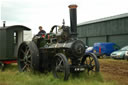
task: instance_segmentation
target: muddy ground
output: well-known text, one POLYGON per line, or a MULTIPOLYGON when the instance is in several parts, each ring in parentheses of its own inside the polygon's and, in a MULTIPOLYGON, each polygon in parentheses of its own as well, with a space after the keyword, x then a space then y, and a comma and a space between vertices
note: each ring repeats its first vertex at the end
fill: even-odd
POLYGON ((106 81, 113 81, 113 80, 118 82, 119 84, 120 85, 128 85, 128 61, 124 60, 120 60, 106 59, 99 59, 100 65, 100 70, 102 74, 103 72, 103 76, 106 81))

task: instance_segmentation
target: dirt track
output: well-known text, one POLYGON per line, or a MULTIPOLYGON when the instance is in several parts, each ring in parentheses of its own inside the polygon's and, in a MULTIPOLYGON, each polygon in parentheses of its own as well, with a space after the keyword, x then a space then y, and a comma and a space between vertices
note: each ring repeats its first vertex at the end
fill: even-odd
POLYGON ((118 82, 119 84, 120 85, 128 85, 128 61, 124 60, 119 60, 105 59, 99 59, 100 63, 100 69, 103 74, 104 79, 108 81, 113 81, 114 80, 118 82))

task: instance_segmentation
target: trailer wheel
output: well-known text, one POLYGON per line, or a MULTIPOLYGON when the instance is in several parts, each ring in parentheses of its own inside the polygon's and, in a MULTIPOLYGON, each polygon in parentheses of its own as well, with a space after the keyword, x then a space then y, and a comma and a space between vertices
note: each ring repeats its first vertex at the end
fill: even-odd
POLYGON ((18 52, 18 61, 19 71, 22 72, 26 71, 39 70, 39 54, 38 49, 34 42, 23 42, 20 46, 18 52))
POLYGON ((64 80, 68 80, 70 72, 70 68, 66 57, 64 54, 60 53, 59 53, 55 55, 53 62, 53 74, 55 78, 64 79, 64 80))
POLYGON ((100 67, 99 62, 95 54, 91 53, 86 54, 82 59, 81 64, 81 65, 85 65, 87 69, 88 74, 94 74, 100 71, 100 67))
POLYGON ((0 67, 1 71, 4 71, 5 65, 4 63, 0 62, 0 67))

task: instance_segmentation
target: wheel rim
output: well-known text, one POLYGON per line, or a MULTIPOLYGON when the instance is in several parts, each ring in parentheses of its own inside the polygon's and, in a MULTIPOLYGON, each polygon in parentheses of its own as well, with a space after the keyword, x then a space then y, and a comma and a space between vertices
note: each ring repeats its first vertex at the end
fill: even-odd
POLYGON ((97 58, 93 55, 88 55, 85 59, 84 57, 82 64, 86 65, 87 68, 86 72, 87 71, 89 75, 93 75, 97 73, 98 71, 99 73, 99 63, 97 58))
POLYGON ((91 57, 89 56, 87 57, 85 62, 88 68, 88 73, 91 73, 92 75, 92 72, 95 72, 95 68, 96 66, 94 62, 94 59, 91 57))
POLYGON ((31 71, 31 54, 30 49, 28 45, 24 43, 20 48, 19 50, 18 57, 18 62, 20 70, 20 71, 24 72, 22 71, 31 71))
POLYGON ((55 66, 54 70, 55 68, 55 76, 60 79, 64 78, 65 73, 64 68, 64 62, 62 58, 58 56, 56 56, 56 61, 55 66))
POLYGON ((61 79, 68 80, 69 74, 70 74, 70 70, 67 59, 66 58, 63 54, 59 53, 61 54, 56 55, 55 58, 53 69, 53 73, 56 78, 61 79))

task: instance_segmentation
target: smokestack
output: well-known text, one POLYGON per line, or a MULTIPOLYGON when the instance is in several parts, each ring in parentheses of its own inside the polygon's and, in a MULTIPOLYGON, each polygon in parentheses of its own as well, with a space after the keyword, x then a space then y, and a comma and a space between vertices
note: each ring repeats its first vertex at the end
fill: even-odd
POLYGON ((77 8, 76 10, 77 6, 78 5, 69 5, 70 15, 70 24, 72 37, 77 37, 77 8))
POLYGON ((6 21, 3 21, 3 27, 5 27, 6 21))

